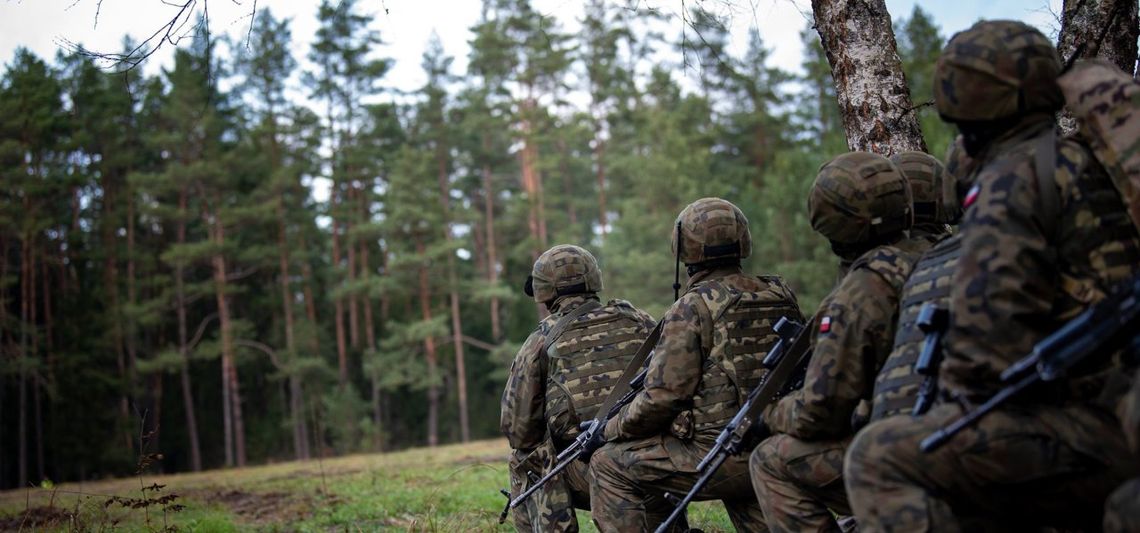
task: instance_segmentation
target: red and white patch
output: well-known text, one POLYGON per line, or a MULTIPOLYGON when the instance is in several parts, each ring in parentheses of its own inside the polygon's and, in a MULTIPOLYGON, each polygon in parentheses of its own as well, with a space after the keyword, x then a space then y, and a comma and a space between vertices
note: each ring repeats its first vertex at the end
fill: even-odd
POLYGON ((968 208, 976 201, 978 197, 980 192, 980 188, 978 184, 974 184, 968 192, 963 201, 963 209, 968 208))
POLYGON ((831 316, 826 316, 821 319, 819 327, 819 333, 828 333, 831 328, 831 316))

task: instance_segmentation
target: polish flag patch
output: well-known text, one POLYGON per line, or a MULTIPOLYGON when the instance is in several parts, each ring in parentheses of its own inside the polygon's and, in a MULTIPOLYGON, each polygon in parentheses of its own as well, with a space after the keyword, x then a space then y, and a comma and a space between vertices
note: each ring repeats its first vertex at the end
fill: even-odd
POLYGON ((821 320, 819 327, 819 333, 828 333, 831 328, 831 316, 824 316, 821 320))
POLYGON ((978 196, 980 192, 980 188, 978 184, 974 184, 968 192, 963 201, 963 209, 968 208, 976 201, 978 196))

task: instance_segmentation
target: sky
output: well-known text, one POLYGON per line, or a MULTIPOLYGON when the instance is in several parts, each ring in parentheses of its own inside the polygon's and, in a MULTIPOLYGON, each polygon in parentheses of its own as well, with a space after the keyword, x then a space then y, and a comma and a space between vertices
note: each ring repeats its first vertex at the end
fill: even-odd
MULTIPOLYGON (((0 0, 0 62, 10 63, 17 47, 26 47, 42 57, 51 59, 67 42, 81 43, 89 49, 105 52, 119 52, 123 36, 129 33, 138 41, 157 31, 173 16, 182 0, 0 0)), ((480 18, 481 0, 361 0, 359 7, 376 15, 374 25, 386 43, 378 54, 395 59, 394 67, 384 80, 384 86, 410 92, 425 82, 420 66, 421 55, 432 32, 438 34, 448 55, 455 56, 454 72, 465 72, 470 28, 480 18)), ((732 53, 743 54, 748 30, 756 27, 772 52, 772 65, 797 73, 803 51, 799 33, 810 18, 810 0, 705 0, 701 5, 711 11, 728 15, 733 35, 732 53)), ((1033 24, 1050 36, 1056 36, 1061 0, 929 0, 916 2, 932 15, 946 37, 965 28, 980 18, 1012 18, 1033 24)), ((302 63, 317 30, 317 0, 197 0, 197 9, 209 8, 212 32, 240 35, 248 29, 251 8, 270 9, 276 17, 291 18, 295 55, 302 63)), ((537 11, 557 17, 565 31, 575 33, 582 10, 582 0, 532 0, 537 11)), ((679 15, 685 0, 636 0, 643 6, 655 7, 670 15, 673 36, 684 28, 679 15)), ((909 16, 916 0, 886 0, 893 19, 909 16)), ((159 51, 146 70, 152 73, 172 60, 170 45, 159 51)), ((679 56, 663 59, 681 65, 679 56)))

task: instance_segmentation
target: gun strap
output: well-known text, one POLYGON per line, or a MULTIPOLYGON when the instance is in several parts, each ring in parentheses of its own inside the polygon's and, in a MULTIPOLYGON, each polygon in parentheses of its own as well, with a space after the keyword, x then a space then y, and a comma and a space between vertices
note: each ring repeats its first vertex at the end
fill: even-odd
POLYGON ((811 353, 809 349, 815 320, 804 327, 779 361, 764 377, 762 383, 758 385, 759 389, 756 399, 749 407, 746 415, 749 420, 754 422, 759 419, 764 409, 771 403, 776 400, 788 380, 793 377, 799 367, 808 360, 811 353))
POLYGON ((572 310, 558 319, 547 334, 543 347, 544 352, 549 353, 550 349, 565 330, 570 324, 585 314, 602 306, 598 300, 590 300, 572 310))
POLYGON ((607 420, 607 415, 611 409, 631 388, 631 382, 638 374, 659 340, 664 322, 663 318, 656 324, 632 358, 608 396, 598 409, 594 420, 604 424, 607 420))

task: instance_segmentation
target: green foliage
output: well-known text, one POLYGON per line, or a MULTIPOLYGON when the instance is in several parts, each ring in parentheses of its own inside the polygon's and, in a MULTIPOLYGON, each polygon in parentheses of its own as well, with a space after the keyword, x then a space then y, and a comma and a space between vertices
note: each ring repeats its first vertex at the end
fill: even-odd
MULTIPOLYGON (((434 429, 443 442, 460 439, 456 336, 464 343, 470 432, 477 438, 498 435, 497 406, 507 368, 542 311, 518 289, 543 247, 569 241, 595 251, 605 278, 605 297, 627 299, 659 318, 671 302, 674 265, 670 246, 676 213, 698 197, 721 196, 739 205, 751 222, 754 250, 745 270, 785 276, 809 312, 835 281, 836 260, 807 222, 805 197, 821 162, 847 149, 827 62, 813 30, 805 29, 804 75, 797 77, 770 66, 768 42, 753 32, 744 53, 733 53, 725 24, 697 4, 690 19, 699 32, 665 38, 650 29, 652 14, 596 0, 587 4, 580 34, 572 35, 525 0, 487 0, 467 51, 444 50, 438 38, 425 43, 423 87, 398 96, 383 90, 391 61, 377 53, 381 40, 365 2, 324 0, 317 10, 320 26, 301 66, 288 22, 261 10, 244 42, 195 37, 158 76, 104 72, 83 56, 60 57, 53 65, 21 49, 7 64, 0 87, 0 282, 0 405, 0 488, 17 485, 18 411, 28 415, 23 442, 29 481, 87 479, 132 471, 138 433, 154 431, 169 472, 191 469, 193 410, 204 466, 224 464, 223 354, 232 354, 243 414, 251 463, 412 446, 434 429), (694 68, 676 72, 661 56, 681 53, 694 68), (289 89, 298 77, 314 102, 299 101, 289 89), (454 72, 452 55, 468 54, 467 72, 454 72), (44 446, 44 473, 34 463, 38 444, 44 446), (160 419, 139 430, 141 414, 160 419), (461 295, 453 318, 450 293, 461 295)), ((335 505, 316 506, 297 528, 317 530, 354 523, 391 527, 482 527, 489 517, 470 510, 498 507, 494 491, 439 496, 455 483, 499 483, 498 473, 483 467, 457 472, 418 467, 382 472, 407 483, 407 490, 380 490, 381 476, 348 480, 335 505)), ((899 46, 915 102, 923 102, 942 37, 928 15, 918 8, 898 25, 899 46)), ((215 504, 186 511, 193 527, 244 529, 215 504)), ((929 107, 918 108, 928 144, 937 152, 952 136, 929 107)), ((721 514, 699 523, 728 527, 721 514)))

